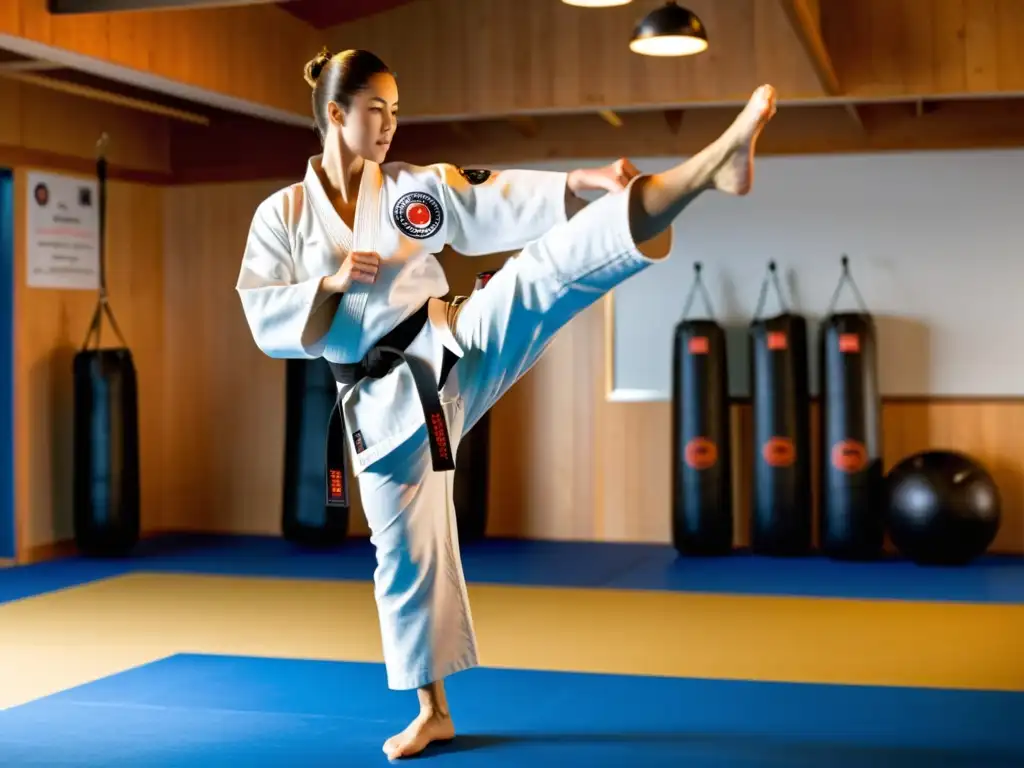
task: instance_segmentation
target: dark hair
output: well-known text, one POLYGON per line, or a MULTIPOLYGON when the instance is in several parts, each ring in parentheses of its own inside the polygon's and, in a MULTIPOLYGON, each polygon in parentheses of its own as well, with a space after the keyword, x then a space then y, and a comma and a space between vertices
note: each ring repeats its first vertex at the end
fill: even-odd
POLYGON ((312 103, 315 130, 323 143, 327 131, 328 123, 328 105, 332 100, 347 111, 353 96, 365 88, 373 75, 391 72, 385 63, 373 53, 359 49, 346 50, 334 56, 325 47, 317 56, 306 64, 303 77, 313 90, 312 103))

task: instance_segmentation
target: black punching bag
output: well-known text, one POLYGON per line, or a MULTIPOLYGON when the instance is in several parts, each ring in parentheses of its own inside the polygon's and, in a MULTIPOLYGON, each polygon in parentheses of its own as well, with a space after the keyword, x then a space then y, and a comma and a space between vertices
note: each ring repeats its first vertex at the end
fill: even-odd
MULTIPOLYGON (((337 384, 328 363, 320 358, 311 360, 293 359, 286 360, 286 417, 282 514, 282 532, 285 539, 300 545, 313 547, 336 546, 348 538, 349 512, 346 487, 345 504, 328 504, 326 495, 328 464, 341 475, 335 481, 340 484, 348 483, 347 467, 324 460, 329 430, 334 424, 333 412, 337 398, 337 384)), ((336 436, 343 438, 341 430, 335 429, 336 436)))
POLYGON ((700 277, 701 264, 695 265, 695 281, 683 311, 683 319, 676 325, 673 344, 672 403, 672 453, 673 543, 679 553, 703 556, 729 554, 733 545, 733 507, 727 355, 724 329, 714 320, 709 298, 700 277), (688 320, 689 308, 698 289, 703 295, 709 319, 688 320))
POLYGON ((793 556, 808 554, 812 545, 812 519, 809 402, 809 369, 806 318, 787 311, 773 261, 763 286, 757 310, 750 329, 751 341, 750 353, 753 423, 753 477, 751 527, 751 547, 754 553, 777 556, 793 556), (774 284, 781 306, 781 314, 768 318, 760 317, 770 283, 774 284))
POLYGON ((821 405, 819 413, 821 438, 820 443, 819 533, 821 552, 836 559, 874 559, 881 555, 884 541, 883 476, 881 409, 877 372, 875 326, 849 274, 848 258, 842 259, 842 276, 822 325, 819 343, 821 405), (847 280, 862 308, 860 312, 834 313, 836 298, 847 280))
POLYGON ((76 544, 82 554, 96 556, 123 556, 129 554, 138 541, 140 533, 140 496, 137 379, 132 355, 125 342, 108 301, 105 268, 106 161, 102 151, 107 139, 105 135, 100 142, 100 155, 97 162, 99 234, 99 299, 83 346, 73 359, 74 408, 73 425, 73 525, 76 544), (101 348, 101 328, 104 313, 120 343, 118 347, 101 348))
MULTIPOLYGON (((488 515, 490 423, 490 414, 488 410, 461 439, 457 453, 453 487, 453 502, 455 508, 459 541, 464 543, 485 538, 488 515)), ((484 287, 497 270, 478 273, 474 286, 473 293, 484 287)))

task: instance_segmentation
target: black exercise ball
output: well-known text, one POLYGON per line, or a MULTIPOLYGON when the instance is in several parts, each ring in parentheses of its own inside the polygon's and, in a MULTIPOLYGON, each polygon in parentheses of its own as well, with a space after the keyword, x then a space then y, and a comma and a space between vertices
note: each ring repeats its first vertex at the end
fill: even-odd
POLYGON ((894 466, 885 478, 886 525, 893 543, 901 553, 916 563, 935 565, 962 565, 984 553, 995 538, 1001 521, 1001 502, 999 490, 990 474, 977 461, 960 452, 934 450, 912 455, 894 466))

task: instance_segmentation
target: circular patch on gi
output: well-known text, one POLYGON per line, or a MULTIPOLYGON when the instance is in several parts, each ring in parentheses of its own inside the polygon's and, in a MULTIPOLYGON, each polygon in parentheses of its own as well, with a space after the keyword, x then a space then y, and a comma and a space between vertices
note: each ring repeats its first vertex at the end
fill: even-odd
POLYGON ((396 202, 393 209, 393 219, 400 230, 409 237, 417 239, 425 239, 430 237, 438 231, 443 222, 443 213, 440 203, 432 196, 422 192, 416 191, 404 194, 396 202))

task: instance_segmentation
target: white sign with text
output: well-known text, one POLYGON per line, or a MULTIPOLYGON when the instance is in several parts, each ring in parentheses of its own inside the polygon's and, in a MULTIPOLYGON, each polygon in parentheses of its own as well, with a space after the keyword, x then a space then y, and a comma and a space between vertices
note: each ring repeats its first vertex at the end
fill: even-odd
POLYGON ((40 288, 82 290, 99 290, 99 204, 98 185, 96 181, 47 172, 33 171, 27 176, 27 283, 29 287, 40 288))

